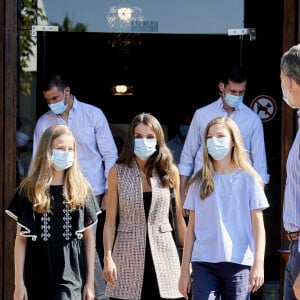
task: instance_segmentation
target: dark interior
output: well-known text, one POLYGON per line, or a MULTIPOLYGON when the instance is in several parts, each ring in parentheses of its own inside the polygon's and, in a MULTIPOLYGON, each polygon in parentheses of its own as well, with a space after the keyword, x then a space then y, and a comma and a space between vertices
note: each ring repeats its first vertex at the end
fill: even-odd
MULTIPOLYGON (((69 79, 72 93, 80 100, 100 107, 107 117, 109 123, 129 123, 135 114, 143 111, 150 112, 158 118, 160 122, 168 127, 169 138, 174 135, 174 125, 183 112, 194 113, 195 109, 205 105, 217 99, 219 92, 217 82, 220 68, 229 62, 239 62, 248 68, 248 84, 245 102, 248 106, 254 98, 260 95, 267 95, 273 98, 277 105, 277 113, 273 119, 264 123, 265 141, 267 149, 268 167, 271 178, 270 182, 265 188, 271 207, 265 211, 265 224, 267 232, 267 242, 265 266, 265 279, 271 281, 280 281, 280 258, 276 250, 280 248, 281 209, 280 190, 280 147, 281 93, 279 77, 279 61, 282 51, 282 27, 281 4, 271 9, 267 0, 256 1, 245 1, 245 27, 256 28, 256 41, 250 41, 249 36, 205 35, 132 34, 108 33, 38 32, 38 60, 37 87, 45 74, 55 72, 60 73, 69 79), (111 85, 123 83, 135 86, 133 96, 112 96, 111 85)), ((38 90, 37 117, 46 111, 47 107, 38 90)))

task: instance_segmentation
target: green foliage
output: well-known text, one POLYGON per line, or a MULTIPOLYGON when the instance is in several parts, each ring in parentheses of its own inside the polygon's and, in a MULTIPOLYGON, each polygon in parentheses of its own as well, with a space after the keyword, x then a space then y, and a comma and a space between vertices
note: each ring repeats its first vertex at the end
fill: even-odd
POLYGON ((51 23, 51 25, 58 26, 59 26, 59 31, 68 32, 86 32, 87 30, 87 25, 84 24, 79 22, 74 25, 74 24, 70 18, 69 17, 67 13, 66 15, 62 24, 63 25, 61 25, 57 23, 51 23))
POLYGON ((47 17, 43 13, 42 9, 37 7, 37 0, 22 0, 21 3, 20 23, 19 46, 19 64, 20 70, 19 74, 20 88, 21 94, 25 96, 29 96, 31 92, 30 89, 30 83, 32 79, 32 73, 26 70, 29 65, 30 58, 33 54, 32 48, 36 43, 36 38, 32 36, 31 31, 32 25, 37 25, 37 20, 47 20, 47 17))
MULTIPOLYGON (((32 37, 31 30, 33 25, 38 25, 36 20, 47 20, 47 16, 44 15, 42 9, 37 6, 37 0, 22 0, 21 3, 20 23, 19 48, 19 65, 20 71, 19 73, 20 89, 21 94, 28 97, 31 93, 31 89, 30 89, 32 77, 32 72, 25 70, 29 67, 30 57, 34 54, 32 47, 36 45, 36 37, 32 37)), ((87 32, 87 26, 82 23, 77 23, 74 25, 71 19, 66 15, 62 25, 54 23, 50 24, 59 26, 59 31, 70 32, 87 32)))

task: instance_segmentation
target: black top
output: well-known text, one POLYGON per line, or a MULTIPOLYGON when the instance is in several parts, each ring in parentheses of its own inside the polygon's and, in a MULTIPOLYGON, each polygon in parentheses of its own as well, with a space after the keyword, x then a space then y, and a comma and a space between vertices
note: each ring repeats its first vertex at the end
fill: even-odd
POLYGON ((31 202, 17 191, 10 203, 6 211, 7 214, 16 220, 21 227, 21 235, 27 237, 27 243, 24 270, 24 279, 28 294, 30 300, 41 299, 53 300, 78 299, 82 299, 82 290, 85 283, 86 271, 86 262, 84 240, 82 239, 84 230, 97 222, 97 215, 101 211, 93 196, 86 200, 85 206, 73 211, 69 209, 63 195, 63 186, 50 186, 51 204, 51 212, 42 214, 37 213, 33 211, 31 202))

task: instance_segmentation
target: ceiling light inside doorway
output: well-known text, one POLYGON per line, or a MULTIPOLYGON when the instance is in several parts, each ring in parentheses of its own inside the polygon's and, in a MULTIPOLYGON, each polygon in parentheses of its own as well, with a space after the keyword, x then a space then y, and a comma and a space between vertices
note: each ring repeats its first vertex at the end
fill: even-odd
POLYGON ((131 19, 132 13, 132 9, 127 7, 120 7, 122 8, 118 8, 117 12, 118 16, 122 21, 129 22, 131 19))
POLYGON ((119 84, 121 85, 116 85, 112 86, 112 94, 118 96, 126 96, 133 95, 133 86, 131 85, 119 84))

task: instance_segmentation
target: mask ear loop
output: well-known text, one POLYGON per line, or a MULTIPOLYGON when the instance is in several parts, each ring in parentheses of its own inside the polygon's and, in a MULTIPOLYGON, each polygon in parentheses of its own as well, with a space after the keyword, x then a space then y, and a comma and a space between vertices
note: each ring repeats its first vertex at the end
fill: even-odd
POLYGON ((219 96, 223 99, 225 99, 226 94, 225 91, 225 87, 224 83, 219 83, 219 96))
POLYGON ((284 85, 284 87, 289 89, 290 91, 290 86, 291 86, 290 82, 290 78, 286 75, 284 75, 284 78, 283 78, 281 86, 283 87, 284 85))
POLYGON ((66 91, 66 89, 64 89, 64 93, 63 100, 64 105, 66 105, 68 109, 69 102, 69 98, 70 96, 71 95, 67 96, 66 91))
POLYGON ((223 92, 221 91, 220 90, 219 95, 224 102, 226 98, 226 94, 224 90, 223 92))
MULTIPOLYGON (((284 87, 288 89, 288 91, 284 94, 286 94, 286 98, 288 98, 290 93, 290 81, 289 77, 285 75, 283 81, 283 85, 286 85, 286 81, 288 80, 288 84, 287 82, 288 87, 286 86, 284 87)), ((282 88, 283 90, 283 87, 282 88)))
POLYGON ((290 86, 291 86, 290 82, 290 78, 287 76, 285 76, 285 81, 288 81, 288 88, 290 91, 290 86))

